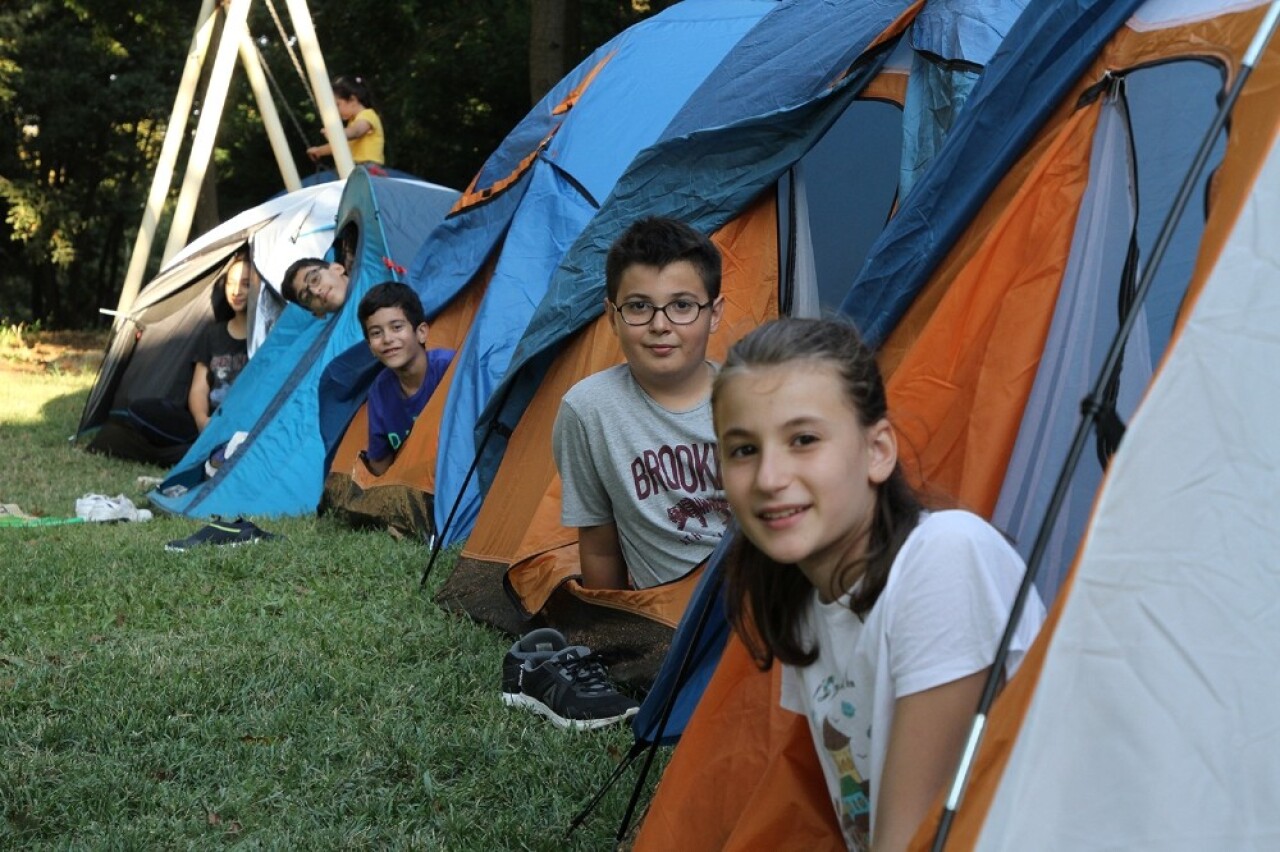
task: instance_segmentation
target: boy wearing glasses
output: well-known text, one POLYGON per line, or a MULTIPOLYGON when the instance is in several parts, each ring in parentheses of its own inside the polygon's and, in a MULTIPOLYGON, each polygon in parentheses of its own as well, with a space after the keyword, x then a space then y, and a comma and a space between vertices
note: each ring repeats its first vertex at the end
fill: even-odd
POLYGON ((582 583, 589 588, 646 588, 679 578, 709 555, 724 533, 729 511, 722 491, 710 405, 710 390, 717 367, 706 359, 707 340, 720 323, 724 305, 720 293, 721 257, 710 240, 682 223, 670 219, 652 218, 637 221, 612 245, 607 257, 605 310, 627 362, 579 381, 563 398, 553 430, 553 448, 562 483, 562 523, 578 529, 582 583))
POLYGON ((348 277, 343 265, 316 258, 303 258, 291 264, 286 271, 281 286, 281 291, 286 300, 299 305, 318 318, 339 311, 345 302, 348 288, 348 277))

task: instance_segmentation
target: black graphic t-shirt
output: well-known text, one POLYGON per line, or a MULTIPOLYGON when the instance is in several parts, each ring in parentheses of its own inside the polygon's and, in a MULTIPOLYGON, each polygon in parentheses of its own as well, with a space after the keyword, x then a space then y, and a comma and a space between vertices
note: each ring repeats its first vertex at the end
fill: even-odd
POLYGON ((206 364, 209 390, 209 410, 211 415, 225 398, 230 387, 248 362, 247 340, 233 338, 228 332, 226 323, 213 323, 205 328, 196 349, 194 362, 206 364))

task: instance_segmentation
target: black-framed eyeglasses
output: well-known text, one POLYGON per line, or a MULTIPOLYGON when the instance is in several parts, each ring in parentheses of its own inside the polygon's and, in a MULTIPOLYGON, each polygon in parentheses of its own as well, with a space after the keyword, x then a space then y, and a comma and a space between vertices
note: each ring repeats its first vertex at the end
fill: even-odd
POLYGON ((312 309, 320 302, 318 295, 314 291, 314 287, 318 282, 322 267, 311 267, 303 276, 303 288, 296 291, 296 298, 298 303, 305 308, 312 309))
POLYGON ((676 299, 660 307, 644 300, 627 301, 620 305, 614 304, 614 309, 621 317, 624 323, 633 326, 643 326, 649 324, 660 310, 670 323, 677 325, 687 325, 693 323, 698 317, 703 309, 710 307, 714 300, 699 304, 690 299, 676 299))

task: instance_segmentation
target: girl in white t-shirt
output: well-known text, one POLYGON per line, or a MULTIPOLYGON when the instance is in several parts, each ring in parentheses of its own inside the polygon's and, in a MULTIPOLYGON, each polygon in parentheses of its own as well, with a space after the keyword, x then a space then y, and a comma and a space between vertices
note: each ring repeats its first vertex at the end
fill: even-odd
MULTIPOLYGON (((899 467, 896 436, 887 416, 885 388, 872 354, 850 325, 833 321, 786 319, 761 326, 734 346, 716 380, 712 397, 724 489, 741 531, 725 567, 730 618, 763 669, 776 659, 783 664, 782 706, 806 715, 845 839, 851 849, 904 849, 955 769, 1025 567, 1016 551, 983 519, 963 511, 924 512, 899 467)), ((1043 606, 1034 596, 1025 609, 1003 675, 1012 675, 1043 620, 1043 606)))

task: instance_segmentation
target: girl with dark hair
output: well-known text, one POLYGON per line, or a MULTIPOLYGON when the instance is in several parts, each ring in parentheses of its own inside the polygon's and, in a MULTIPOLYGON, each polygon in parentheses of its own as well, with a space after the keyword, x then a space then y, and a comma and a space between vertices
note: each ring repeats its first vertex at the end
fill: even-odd
MULTIPOLYGON (((385 140, 381 118, 375 107, 371 89, 364 78, 357 76, 350 77, 342 76, 333 80, 332 87, 338 111, 345 124, 344 132, 349 144, 353 160, 357 163, 385 164, 385 140)), ((313 162, 332 154, 332 147, 328 142, 322 145, 309 147, 306 152, 313 162)))
MULTIPOLYGON (((782 706, 806 716, 847 845, 855 849, 897 850, 905 847, 956 768, 970 723, 1025 567, 1006 539, 982 519, 965 511, 924 511, 900 469, 896 436, 888 417, 885 388, 873 355, 850 325, 833 321, 785 319, 762 326, 735 344, 714 383, 712 401, 724 489, 740 530, 725 569, 730 619, 762 668, 783 663, 782 706)), ((1037 597, 1025 610, 1003 674, 1011 675, 1033 639, 1045 612, 1037 597)))
POLYGON ((184 401, 171 398, 141 398, 132 400, 125 409, 114 410, 87 448, 104 454, 167 466, 178 463, 199 436, 247 363, 248 301, 257 276, 249 256, 240 252, 230 260, 215 284, 212 292, 214 321, 203 328, 194 346, 191 380, 184 401))

